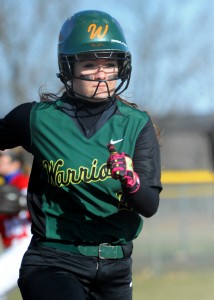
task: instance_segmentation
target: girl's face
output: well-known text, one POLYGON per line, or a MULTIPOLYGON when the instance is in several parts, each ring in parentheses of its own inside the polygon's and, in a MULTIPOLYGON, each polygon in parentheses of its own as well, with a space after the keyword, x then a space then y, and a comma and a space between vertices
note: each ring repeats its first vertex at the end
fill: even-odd
POLYGON ((99 58, 101 59, 89 60, 75 62, 74 67, 74 73, 75 77, 79 77, 82 79, 74 78, 73 81, 73 87, 74 93, 78 94, 85 97, 90 98, 94 102, 99 101, 97 102, 103 101, 110 96, 112 96, 116 88, 118 72, 118 64, 117 60, 111 60, 103 58, 99 58))

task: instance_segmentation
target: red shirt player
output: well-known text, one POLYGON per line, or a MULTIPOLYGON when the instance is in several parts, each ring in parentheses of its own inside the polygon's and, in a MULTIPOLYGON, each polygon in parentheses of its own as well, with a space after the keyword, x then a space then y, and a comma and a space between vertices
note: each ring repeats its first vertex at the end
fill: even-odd
MULTIPOLYGON (((26 198, 22 197, 22 203, 20 203, 20 211, 16 214, 0 214, 0 233, 4 247, 9 247, 16 241, 25 237, 29 236, 30 232, 30 217, 29 213, 27 209, 26 198)), ((0 151, 0 175, 4 178, 5 184, 13 185, 19 189, 24 196, 26 196, 29 179, 28 175, 24 173, 23 168, 23 161, 22 156, 20 151, 10 150, 0 151)))

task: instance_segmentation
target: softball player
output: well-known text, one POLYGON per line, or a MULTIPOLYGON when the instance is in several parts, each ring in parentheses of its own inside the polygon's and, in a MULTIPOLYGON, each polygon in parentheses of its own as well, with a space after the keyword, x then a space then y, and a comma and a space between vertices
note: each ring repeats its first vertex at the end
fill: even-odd
POLYGON ((8 294, 15 288, 17 287, 17 280, 19 273, 20 264, 24 253, 31 239, 31 225, 30 216, 27 207, 26 198, 29 176, 24 173, 22 155, 17 151, 8 150, 0 151, 0 175, 3 176, 5 184, 0 185, 0 235, 4 249, 0 256, 0 300, 6 299, 8 294))
POLYGON ((64 22, 59 35, 58 47, 59 77, 65 88, 58 94, 45 93, 40 95, 40 102, 25 103, 15 108, 0 121, 0 149, 21 145, 34 156, 34 160, 28 190, 28 206, 31 214, 33 238, 23 258, 18 283, 23 299, 28 300, 94 299, 132 300, 132 242, 141 232, 144 217, 150 217, 156 213, 159 203, 159 194, 162 188, 160 181, 160 158, 159 145, 151 119, 147 113, 139 110, 136 106, 120 98, 119 95, 128 88, 131 74, 131 56, 122 30, 117 20, 105 12, 91 10, 78 12, 64 22))

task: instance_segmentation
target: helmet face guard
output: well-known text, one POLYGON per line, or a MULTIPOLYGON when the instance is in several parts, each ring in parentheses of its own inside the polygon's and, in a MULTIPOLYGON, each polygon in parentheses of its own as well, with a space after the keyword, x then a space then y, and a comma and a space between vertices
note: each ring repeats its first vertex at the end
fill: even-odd
MULTIPOLYGON (((82 80, 86 80, 91 81, 91 79, 75 77, 74 70, 74 63, 79 61, 88 60, 94 60, 99 59, 118 60, 118 77, 109 80, 117 80, 117 86, 112 96, 119 95, 128 88, 131 74, 131 55, 128 49, 123 32, 118 22, 109 15, 100 11, 91 10, 89 11, 83 11, 74 15, 72 17, 65 21, 60 32, 58 47, 58 61, 60 74, 56 74, 64 84, 69 95, 74 95, 73 86, 73 80, 76 78, 82 80)), ((90 98, 94 98, 100 82, 105 82, 108 91, 108 80, 97 80, 98 84, 94 95, 90 98)))

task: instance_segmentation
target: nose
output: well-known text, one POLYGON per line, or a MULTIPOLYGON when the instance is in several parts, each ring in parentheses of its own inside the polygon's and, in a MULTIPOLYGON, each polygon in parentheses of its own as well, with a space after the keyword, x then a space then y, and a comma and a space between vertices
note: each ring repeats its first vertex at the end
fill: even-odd
POLYGON ((104 68, 101 64, 100 67, 99 65, 96 73, 95 76, 96 79, 100 80, 104 80, 106 78, 106 74, 104 70, 104 68))

